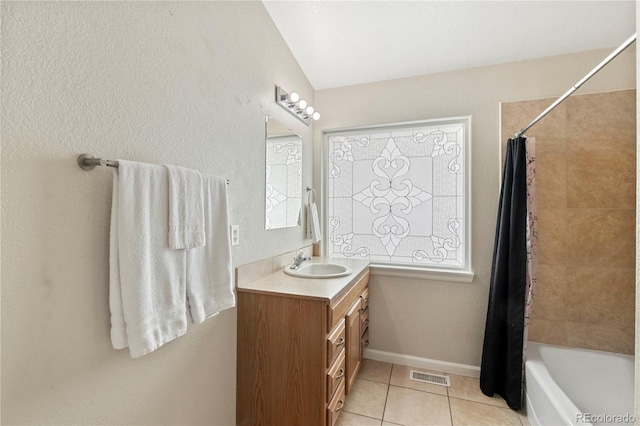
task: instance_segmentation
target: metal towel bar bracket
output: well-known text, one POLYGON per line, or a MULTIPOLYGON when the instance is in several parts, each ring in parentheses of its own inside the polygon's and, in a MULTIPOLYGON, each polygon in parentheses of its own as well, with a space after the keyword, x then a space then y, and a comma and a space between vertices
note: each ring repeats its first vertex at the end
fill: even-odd
POLYGON ((96 158, 88 154, 83 154, 78 157, 77 161, 79 166, 79 167, 85 170, 93 170, 97 166, 106 166, 118 168, 118 162, 116 161, 98 158, 96 158))
POLYGON ((317 201, 316 200, 316 192, 314 188, 309 186, 308 185, 306 189, 308 193, 308 204, 311 204, 312 202, 312 195, 313 197, 313 202, 317 201))

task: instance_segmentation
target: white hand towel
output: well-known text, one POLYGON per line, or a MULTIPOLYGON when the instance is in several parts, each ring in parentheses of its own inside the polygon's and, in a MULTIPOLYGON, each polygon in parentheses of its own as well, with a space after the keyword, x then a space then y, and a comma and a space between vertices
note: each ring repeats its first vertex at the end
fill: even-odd
POLYGON ((318 213, 316 204, 313 202, 307 205, 307 233, 306 238, 311 239, 313 243, 319 242, 322 237, 319 221, 318 213))
POLYGON ((111 334, 114 348, 121 349, 128 346, 132 357, 139 357, 184 334, 187 330, 186 297, 186 250, 169 250, 167 233, 168 217, 168 177, 166 168, 161 166, 118 160, 119 166, 114 172, 114 180, 110 243, 110 304, 112 327, 111 334))
POLYGON ((165 165, 168 171, 169 183, 169 232, 168 237, 169 247, 173 249, 184 249, 204 246, 206 239, 205 235, 202 178, 198 171, 177 166, 165 165))
POLYGON ((205 246, 187 250, 187 295, 191 316, 194 323, 199 323, 221 311, 235 306, 235 295, 233 289, 231 253, 229 226, 226 180, 222 178, 203 174, 205 221, 205 227, 207 239, 205 246))

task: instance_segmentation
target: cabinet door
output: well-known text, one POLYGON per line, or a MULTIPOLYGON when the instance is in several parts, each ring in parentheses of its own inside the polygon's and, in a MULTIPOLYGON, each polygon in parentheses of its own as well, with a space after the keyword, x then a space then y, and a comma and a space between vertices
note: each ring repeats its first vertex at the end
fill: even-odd
POLYGON ((361 299, 359 296, 346 314, 346 373, 347 377, 346 384, 346 394, 349 394, 358 372, 361 361, 361 320, 360 316, 361 310, 361 299))

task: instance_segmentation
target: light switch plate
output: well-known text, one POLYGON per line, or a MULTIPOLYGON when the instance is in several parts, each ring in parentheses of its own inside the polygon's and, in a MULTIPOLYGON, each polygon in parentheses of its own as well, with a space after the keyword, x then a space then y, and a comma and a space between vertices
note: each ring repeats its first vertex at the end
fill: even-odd
POLYGON ((239 225, 231 225, 231 246, 235 246, 239 245, 239 225))

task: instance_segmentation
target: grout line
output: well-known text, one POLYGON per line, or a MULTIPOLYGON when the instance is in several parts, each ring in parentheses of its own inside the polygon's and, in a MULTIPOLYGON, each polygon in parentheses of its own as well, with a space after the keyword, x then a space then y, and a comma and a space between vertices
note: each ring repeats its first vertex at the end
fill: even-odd
POLYGON ((387 383, 387 392, 385 397, 385 401, 384 403, 382 417, 381 422, 381 426, 384 421, 384 418, 386 410, 386 406, 388 399, 390 388, 390 379, 393 371, 394 365, 392 363, 391 370, 389 377, 389 383, 387 383))
POLYGON ((446 387, 446 393, 448 399, 450 396, 450 390, 453 385, 452 380, 449 374, 449 380, 450 386, 446 387))
POLYGON ((359 380, 368 381, 373 383, 377 383, 387 385, 389 385, 389 382, 382 382, 375 380, 367 378, 358 377, 355 379, 359 380))
POLYGON ((453 418, 451 406, 451 398, 449 395, 449 389, 447 389, 447 400, 449 409, 450 421, 451 425, 453 426, 453 418))
POLYGON ((357 416, 364 417, 369 418, 367 419, 380 420, 382 423, 382 419, 380 419, 366 415, 350 411, 344 410, 342 410, 342 412, 346 412, 357 416))
POLYGON ((475 400, 458 397, 453 396, 449 398, 453 398, 459 400, 473 403, 485 405, 486 406, 499 408, 506 409, 513 411, 510 407, 506 406, 497 405, 491 404, 488 403, 475 400))
POLYGON ((394 384, 392 386, 404 389, 411 390, 418 392, 441 396, 448 397, 448 389, 446 394, 439 393, 415 388, 394 384))

